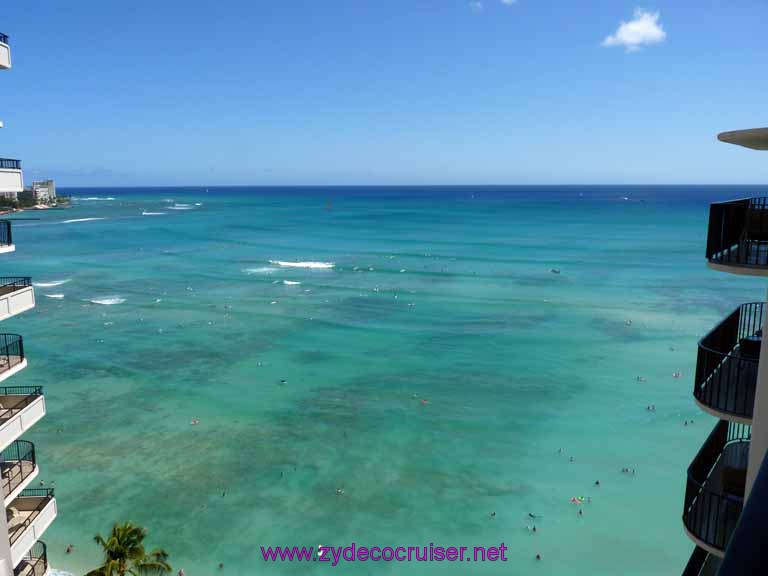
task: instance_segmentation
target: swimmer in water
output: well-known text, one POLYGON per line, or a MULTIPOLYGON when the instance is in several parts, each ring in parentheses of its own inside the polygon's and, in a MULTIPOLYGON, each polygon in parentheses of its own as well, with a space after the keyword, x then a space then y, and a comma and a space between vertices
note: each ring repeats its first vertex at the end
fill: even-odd
POLYGON ((70 544, 68 546, 67 544, 66 551, 65 549, 66 554, 70 554, 73 550, 74 549, 74 545, 70 544))
POLYGON ((197 418, 193 418, 190 422, 190 425, 198 425, 200 422, 201 421, 197 418))

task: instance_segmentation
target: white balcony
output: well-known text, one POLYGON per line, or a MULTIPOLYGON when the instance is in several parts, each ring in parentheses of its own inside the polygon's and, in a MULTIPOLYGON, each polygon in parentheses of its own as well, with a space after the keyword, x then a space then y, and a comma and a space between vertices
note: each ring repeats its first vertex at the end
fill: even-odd
POLYGON ((11 54, 9 42, 7 36, 1 33, 0 34, 0 69, 7 69, 11 68, 11 54))
POLYGON ((7 196, 11 196, 15 199, 17 194, 23 191, 24 187, 23 180, 23 174, 20 160, 5 158, 0 158, 0 194, 7 196))
POLYGON ((11 549, 11 561, 14 566, 18 565, 57 516, 57 506, 52 489, 37 489, 25 489, 6 509, 6 516, 8 524, 8 533, 11 549))
POLYGON ((0 334, 0 382, 4 381, 27 367, 27 362, 24 354, 23 343, 23 339, 20 335, 14 334, 0 334))
POLYGON ((46 415, 45 401, 41 387, 33 386, 31 387, 0 387, 0 449, 4 449, 10 445, 46 415))
POLYGON ((0 277, 0 321, 34 308, 35 304, 34 290, 31 284, 31 279, 27 277, 0 277))

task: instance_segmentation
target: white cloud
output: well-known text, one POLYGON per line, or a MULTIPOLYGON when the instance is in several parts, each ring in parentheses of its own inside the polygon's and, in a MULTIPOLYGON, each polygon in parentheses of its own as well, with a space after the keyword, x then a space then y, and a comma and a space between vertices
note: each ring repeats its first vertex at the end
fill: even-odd
POLYGON ((659 22, 660 16, 659 12, 649 12, 639 8, 635 10, 633 19, 629 21, 622 21, 614 34, 606 37, 602 44, 604 47, 620 46, 624 46, 627 52, 636 51, 646 45, 654 44, 662 42, 666 39, 666 33, 659 22))
POLYGON ((474 0, 469 2, 469 5, 472 10, 476 12, 482 12, 484 8, 483 2, 479 0, 474 0))
POLYGON ((516 0, 501 0, 501 3, 507 5, 512 5, 516 3, 518 1, 516 0))

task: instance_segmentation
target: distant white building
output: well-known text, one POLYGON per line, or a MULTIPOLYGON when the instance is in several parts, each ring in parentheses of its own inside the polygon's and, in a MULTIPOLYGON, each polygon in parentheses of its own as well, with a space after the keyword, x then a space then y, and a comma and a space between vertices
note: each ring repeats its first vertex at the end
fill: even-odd
POLYGON ((42 180, 32 182, 32 189, 34 200, 39 203, 47 203, 56 199, 56 188, 54 180, 42 180))

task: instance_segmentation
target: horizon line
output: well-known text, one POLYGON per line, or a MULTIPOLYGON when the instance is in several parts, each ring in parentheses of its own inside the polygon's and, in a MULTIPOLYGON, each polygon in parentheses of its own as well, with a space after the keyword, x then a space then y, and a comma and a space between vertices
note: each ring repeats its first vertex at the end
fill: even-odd
POLYGON ((463 188, 472 187, 476 188, 553 187, 586 188, 627 187, 768 187, 768 182, 757 184, 702 184, 698 183, 672 184, 618 184, 480 184, 234 184, 192 185, 188 184, 168 185, 131 185, 127 186, 119 185, 57 185, 58 189, 82 188, 91 189, 107 188, 116 189, 171 188, 191 188, 200 189, 223 188, 400 188, 404 187, 415 188, 463 188))

